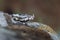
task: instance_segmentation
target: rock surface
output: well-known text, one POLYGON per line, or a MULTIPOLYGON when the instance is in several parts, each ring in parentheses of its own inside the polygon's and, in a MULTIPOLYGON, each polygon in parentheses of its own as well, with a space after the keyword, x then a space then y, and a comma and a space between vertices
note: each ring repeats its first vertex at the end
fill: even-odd
POLYGON ((0 24, 3 28, 4 27, 8 26, 6 19, 4 15, 4 12, 0 12, 0 24))
MULTIPOLYGON (((45 26, 45 25, 40 25, 40 27, 39 28, 32 28, 24 25, 14 25, 11 23, 10 17, 8 15, 6 15, 7 18, 6 19, 7 19, 8 23, 10 25, 6 26, 7 28, 1 28, 1 27, 3 27, 3 26, 0 26, 1 29, 0 29, 0 40, 60 40, 58 38, 56 38, 57 36, 55 37, 55 34, 54 33, 56 32, 48 26, 45 26), (51 30, 53 30, 52 32, 51 30), (48 28, 46 29, 46 28, 48 28), (7 36, 7 35, 9 35, 7 36), (1 38, 1 37, 3 37, 1 38), (3 30, 2 29, 3 29, 3 30), (50 34, 51 33, 51 34, 50 34), (15 34, 15 35, 14 35, 15 34), (54 35, 53 34, 54 34, 54 35), (8 38, 7 37, 8 37, 8 38)), ((0 17, 3 18, 3 17, 0 17)), ((2 22, 4 23, 3 21, 2 22)), ((5 19, 4 19, 6 21, 5 19)), ((6 25, 4 24, 4 25, 6 25)), ((7 23, 7 22, 6 22, 7 23)), ((2 24, 2 23, 1 23, 2 24)))

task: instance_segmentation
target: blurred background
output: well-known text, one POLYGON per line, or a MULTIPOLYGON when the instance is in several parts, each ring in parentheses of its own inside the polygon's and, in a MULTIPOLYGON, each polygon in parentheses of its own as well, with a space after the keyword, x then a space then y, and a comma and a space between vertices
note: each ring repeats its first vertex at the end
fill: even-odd
POLYGON ((35 14, 36 17, 34 21, 40 22, 44 24, 48 25, 54 29, 55 31, 59 33, 60 31, 60 17, 59 19, 60 15, 60 0, 0 0, 0 11, 3 11, 9 13, 22 13, 35 14))

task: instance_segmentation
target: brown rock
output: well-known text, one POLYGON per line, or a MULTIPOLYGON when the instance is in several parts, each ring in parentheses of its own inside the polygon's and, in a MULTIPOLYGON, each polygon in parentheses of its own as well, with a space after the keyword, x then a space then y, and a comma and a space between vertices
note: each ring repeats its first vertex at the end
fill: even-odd
POLYGON ((32 28, 25 26, 24 25, 19 27, 18 26, 12 26, 11 30, 13 30, 16 31, 19 38, 23 40, 52 40, 51 36, 49 34, 49 33, 43 30, 41 30, 37 28, 32 28), (17 27, 17 28, 16 28, 17 27))

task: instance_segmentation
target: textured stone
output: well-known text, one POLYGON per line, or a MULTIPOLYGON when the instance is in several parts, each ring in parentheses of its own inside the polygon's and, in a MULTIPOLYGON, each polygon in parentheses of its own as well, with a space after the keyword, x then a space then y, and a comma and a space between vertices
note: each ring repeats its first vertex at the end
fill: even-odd
POLYGON ((4 14, 5 13, 0 11, 0 24, 3 28, 4 27, 8 26, 6 19, 4 15, 4 14))

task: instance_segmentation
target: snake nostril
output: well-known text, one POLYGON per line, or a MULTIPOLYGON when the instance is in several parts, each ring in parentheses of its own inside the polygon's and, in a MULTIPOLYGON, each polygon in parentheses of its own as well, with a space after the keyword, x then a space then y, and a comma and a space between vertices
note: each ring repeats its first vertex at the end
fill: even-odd
POLYGON ((26 33, 26 31, 23 31, 23 33, 26 33))

